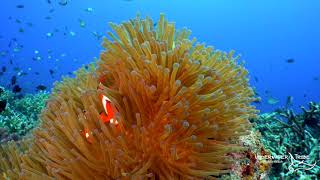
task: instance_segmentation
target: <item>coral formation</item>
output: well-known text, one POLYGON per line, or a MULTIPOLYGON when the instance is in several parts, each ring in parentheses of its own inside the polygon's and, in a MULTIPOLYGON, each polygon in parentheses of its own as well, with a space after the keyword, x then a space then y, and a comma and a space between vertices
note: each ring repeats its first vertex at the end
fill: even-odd
MULTIPOLYGON (((167 22, 162 14, 155 30, 153 21, 148 18, 144 19, 136 18, 118 25, 110 24, 117 35, 109 33, 111 40, 105 39, 103 44, 106 49, 101 55, 97 65, 91 65, 78 71, 75 78, 65 78, 62 83, 57 84, 41 116, 41 125, 33 133, 32 143, 16 162, 7 158, 7 162, 1 162, 1 173, 7 177, 18 177, 24 179, 115 179, 119 178, 128 179, 169 179, 202 178, 224 174, 229 172, 233 162, 228 153, 242 152, 248 149, 239 143, 239 137, 250 133, 251 125, 248 119, 256 117, 257 110, 249 104, 254 101, 253 90, 248 86, 247 72, 242 65, 236 64, 237 57, 233 57, 233 51, 227 54, 201 44, 195 44, 196 40, 189 40, 190 30, 184 30, 176 32, 174 24, 167 22), (113 121, 103 122, 100 115, 104 108, 98 97, 103 94, 111 101, 117 124, 113 121)), ((11 157, 8 153, 18 151, 15 145, 9 144, 12 150, 3 152, 3 157, 11 157)))
POLYGON ((308 110, 302 107, 303 113, 296 115, 292 110, 285 108, 279 109, 272 113, 266 113, 259 116, 259 118, 252 121, 257 124, 254 127, 262 133, 262 141, 266 148, 270 150, 272 156, 275 157, 279 156, 286 157, 285 159, 272 164, 272 170, 270 174, 270 178, 294 178, 299 177, 300 180, 306 178, 308 179, 313 178, 320 179, 320 168, 319 164, 320 154, 320 147, 319 143, 320 137, 320 105, 310 101, 308 110), (302 158, 302 156, 309 157, 307 158, 302 158), (300 162, 304 161, 304 163, 300 162))
POLYGON ((1 131, 0 136, 5 138, 4 142, 12 138, 7 139, 7 137, 12 135, 15 137, 12 139, 17 139, 17 136, 24 136, 31 130, 38 125, 39 121, 38 115, 45 106, 45 102, 48 98, 48 93, 44 92, 40 92, 36 94, 27 94, 21 97, 19 96, 17 97, 14 93, 9 90, 0 87, 1 90, 0 95, 0 101, 5 101, 6 105, 0 113, 0 125, 3 129, 1 131))
POLYGON ((264 147, 264 146, 260 140, 261 136, 260 132, 256 130, 251 130, 249 135, 240 136, 239 143, 248 148, 243 152, 229 153, 227 154, 235 160, 232 166, 232 170, 230 174, 223 175, 220 179, 224 180, 237 179, 264 179, 268 177, 269 171, 271 164, 264 159, 259 159, 258 156, 265 156, 270 154, 264 147))

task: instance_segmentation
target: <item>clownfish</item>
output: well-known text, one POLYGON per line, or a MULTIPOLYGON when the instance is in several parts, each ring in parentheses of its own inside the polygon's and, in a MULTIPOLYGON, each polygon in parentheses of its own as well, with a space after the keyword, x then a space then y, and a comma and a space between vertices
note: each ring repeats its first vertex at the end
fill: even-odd
POLYGON ((105 123, 108 122, 112 123, 116 125, 119 123, 117 122, 119 121, 115 120, 115 112, 113 108, 112 107, 110 99, 106 96, 102 94, 101 93, 100 98, 104 111, 101 112, 100 115, 101 120, 105 123))
MULTIPOLYGON (((115 125, 116 125, 117 128, 119 123, 115 118, 115 111, 111 104, 111 100, 105 95, 104 94, 100 94, 99 96, 100 102, 101 102, 103 107, 103 111, 100 113, 100 117, 103 122, 106 123, 111 123, 115 125)), ((85 138, 86 138, 88 143, 92 144, 93 143, 92 132, 88 129, 86 128, 82 131, 81 132, 85 138)), ((98 89, 99 89, 103 90, 103 86, 100 86, 99 84, 98 89)))

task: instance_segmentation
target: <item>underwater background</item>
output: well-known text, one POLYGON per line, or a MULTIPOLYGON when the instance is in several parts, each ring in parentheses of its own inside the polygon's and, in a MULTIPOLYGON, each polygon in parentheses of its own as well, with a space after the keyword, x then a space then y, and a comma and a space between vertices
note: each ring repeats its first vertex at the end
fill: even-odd
POLYGON ((262 2, 250 1, 170 1, 149 1, 145 0, 133 1, 104 1, 70 0, 64 6, 53 0, 29 1, 2 1, 0 18, 1 22, 0 42, 1 52, 0 63, 8 69, 0 77, 0 85, 5 86, 9 85, 10 78, 21 71, 27 74, 17 77, 17 82, 22 89, 22 93, 35 92, 37 85, 45 85, 49 91, 54 81, 61 80, 61 76, 66 75, 96 58, 101 50, 102 37, 109 31, 108 22, 115 22, 119 23, 139 13, 143 16, 149 16, 156 20, 160 12, 165 13, 171 21, 176 22, 177 28, 186 27, 192 30, 192 37, 196 37, 200 41, 224 51, 235 50, 237 54, 241 54, 241 59, 245 61, 245 66, 250 73, 250 81, 262 99, 257 106, 263 113, 285 105, 288 95, 293 97, 293 105, 297 111, 300 105, 306 105, 310 100, 319 101, 320 83, 320 62, 318 54, 320 47, 319 1, 266 1, 262 2), (23 4, 23 8, 16 7, 23 4))
MULTIPOLYGON (((235 50, 235 55, 241 55, 240 59, 245 62, 245 67, 249 72, 250 83, 256 94, 261 100, 252 102, 262 114, 276 111, 280 108, 288 108, 298 113, 303 113, 300 106, 308 107, 310 101, 320 102, 320 61, 319 57, 320 47, 320 1, 300 1, 296 0, 278 1, 255 1, 245 0, 239 1, 223 0, 204 0, 194 1, 188 0, 162 1, 136 0, 45 0, 34 1, 11 0, 1 2, 0 11, 1 28, 0 33, 0 86, 13 92, 9 97, 18 96, 32 99, 16 101, 15 107, 21 107, 27 104, 38 114, 44 106, 40 99, 46 99, 55 81, 61 81, 63 76, 73 76, 72 72, 98 58, 100 53, 103 49, 101 45, 103 38, 110 29, 108 22, 119 23, 134 17, 139 14, 143 17, 148 16, 156 22, 159 18, 159 13, 164 13, 169 20, 175 23, 177 30, 186 27, 192 30, 191 37, 195 37, 199 41, 223 51, 235 50), (36 101, 41 104, 29 103, 36 101)), ((36 114, 28 114, 29 110, 23 110, 23 115, 36 119, 36 114)), ((265 131, 265 123, 258 121, 258 130, 265 131)), ((319 106, 311 104, 311 108, 317 109, 317 118, 319 118, 319 106)), ((302 152, 304 153, 315 150, 311 146, 302 152)), ((317 149, 315 159, 319 162, 319 153, 317 149)), ((262 116, 262 120, 275 115, 271 113, 269 117, 262 116)), ((19 135, 23 135, 27 132, 19 130, 19 135)), ((319 141, 319 134, 317 133, 314 138, 319 141)), ((317 128, 309 130, 313 133, 320 125, 318 123, 317 128)), ((268 146, 278 146, 272 144, 264 143, 268 146)), ((281 114, 287 119, 289 115, 281 114)), ((36 126, 32 122, 30 128, 36 126)), ((319 172, 311 172, 315 174, 319 176, 319 172)), ((300 142, 296 138, 293 142, 300 142)), ((282 126, 277 124, 271 126, 282 126)), ((313 146, 319 147, 317 143, 313 146)))

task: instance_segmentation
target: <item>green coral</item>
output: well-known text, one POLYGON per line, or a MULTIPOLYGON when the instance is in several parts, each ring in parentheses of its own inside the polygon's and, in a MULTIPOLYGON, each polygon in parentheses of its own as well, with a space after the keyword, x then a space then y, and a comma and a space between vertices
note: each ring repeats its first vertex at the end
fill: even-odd
POLYGON ((0 100, 6 100, 7 104, 5 110, 0 113, 0 128, 6 128, 10 134, 14 133, 20 136, 24 136, 31 130, 38 125, 38 115, 45 106, 45 102, 48 98, 49 94, 46 92, 42 91, 38 93, 34 94, 28 94, 20 98, 10 91, 3 88, 1 89, 5 90, 0 94, 0 100))
POLYGON ((319 164, 320 154, 320 143, 319 145, 320 137, 320 105, 310 101, 308 110, 302 107, 303 113, 296 115, 291 109, 279 109, 274 112, 260 115, 258 119, 253 120, 256 129, 260 131, 262 135, 262 141, 266 148, 270 150, 272 156, 283 155, 288 157, 281 163, 273 163, 270 178, 281 178, 290 179, 298 177, 301 179, 315 179, 320 178, 320 168, 319 164), (308 159, 304 160, 304 164, 299 164, 303 159, 298 160, 295 154, 308 156, 308 159), (309 165, 315 165, 311 169, 309 165))

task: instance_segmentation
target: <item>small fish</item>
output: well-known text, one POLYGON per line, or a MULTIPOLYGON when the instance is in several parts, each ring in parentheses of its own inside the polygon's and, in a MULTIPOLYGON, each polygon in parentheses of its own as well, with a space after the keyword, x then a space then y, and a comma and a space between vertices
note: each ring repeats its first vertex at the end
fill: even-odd
POLYGON ((288 63, 294 63, 296 61, 292 58, 290 58, 285 61, 288 63))
POLYGON ((52 8, 52 9, 49 10, 49 13, 52 13, 56 10, 52 8))
MULTIPOLYGON (((6 107, 7 103, 7 101, 5 100, 1 100, 0 103, 0 113, 4 111, 6 107)), ((0 90, 3 91, 1 88, 0 90)))
POLYGON ((6 72, 6 66, 2 66, 1 70, 2 68, 2 72, 6 72))
POLYGON ((14 67, 13 70, 16 71, 20 71, 20 68, 18 67, 14 67))
POLYGON ((37 75, 41 74, 38 72, 33 73, 36 75, 37 75))
POLYGON ((50 4, 51 4, 51 0, 47 0, 47 3, 50 4))
POLYGON ((21 77, 22 76, 28 75, 29 74, 23 71, 21 71, 17 73, 17 76, 21 77))
POLYGON ((8 51, 1 51, 0 54, 3 58, 4 57, 8 54, 8 51))
POLYGON ((14 49, 13 47, 13 52, 17 52, 16 53, 21 51, 23 49, 20 47, 15 47, 14 49))
POLYGON ((255 82, 258 82, 259 80, 255 75, 254 78, 255 82))
POLYGON ((93 8, 89 7, 84 10, 87 12, 92 13, 94 11, 93 8))
POLYGON ((18 85, 15 85, 12 90, 14 93, 18 93, 21 92, 22 88, 18 85))
POLYGON ((292 96, 288 96, 286 102, 286 106, 284 107, 288 108, 293 105, 293 97, 292 96))
POLYGON ((26 24, 30 27, 34 26, 33 25, 33 23, 29 22, 27 23, 26 24))
POLYGON ((24 32, 24 29, 23 28, 19 28, 19 32, 22 33, 24 32))
POLYGON ((278 103, 280 101, 274 98, 270 97, 269 97, 267 101, 268 104, 273 105, 278 103))
POLYGON ((17 81, 17 78, 14 74, 14 76, 12 76, 11 81, 11 85, 15 85, 17 81))
POLYGON ((68 33, 72 36, 75 36, 77 34, 73 31, 71 31, 68 33))
POLYGON ((21 23, 21 20, 17 19, 16 20, 15 22, 19 24, 21 23))
POLYGON ((51 38, 53 35, 53 33, 49 32, 47 34, 46 32, 46 37, 49 38, 51 38))
POLYGON ((94 32, 90 32, 94 35, 95 38, 96 36, 97 40, 100 40, 101 39, 103 35, 102 35, 95 31, 92 31, 94 32))
POLYGON ((66 6, 68 4, 68 0, 60 0, 59 3, 59 5, 64 6, 66 6))
MULTIPOLYGON (((14 47, 13 48, 13 52, 20 52, 22 50, 23 46, 24 45, 20 45, 16 43, 14 47)), ((13 56, 14 58, 14 55, 13 56)))
POLYGON ((104 95, 100 95, 100 99, 104 109, 104 111, 100 113, 101 120, 104 122, 108 122, 118 124, 118 122, 119 121, 115 120, 115 113, 112 107, 110 99, 106 96, 104 95))
POLYGON ((42 59, 41 56, 36 56, 32 58, 34 61, 40 61, 42 59))
POLYGON ((51 76, 55 73, 54 70, 50 69, 49 68, 49 72, 51 76))
POLYGON ((39 54, 39 51, 37 50, 34 51, 35 54, 39 54))
POLYGON ((23 6, 25 5, 16 5, 16 8, 20 8, 20 9, 25 7, 23 6))
POLYGON ((318 77, 314 77, 313 80, 318 81, 320 78, 318 77))
POLYGON ((43 85, 38 85, 36 88, 37 91, 43 91, 47 89, 47 87, 43 85))
POLYGON ((79 20, 80 27, 84 28, 86 25, 85 21, 84 21, 80 19, 79 20))
POLYGON ((10 60, 10 64, 12 65, 13 64, 13 60, 11 58, 10 60))
POLYGON ((45 19, 47 20, 51 20, 53 18, 50 16, 46 16, 45 19))

